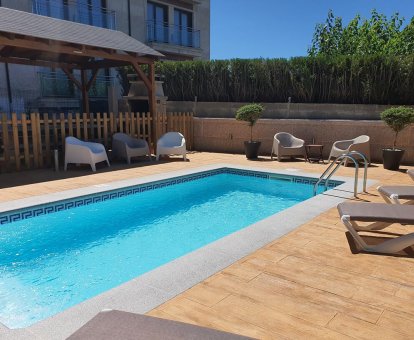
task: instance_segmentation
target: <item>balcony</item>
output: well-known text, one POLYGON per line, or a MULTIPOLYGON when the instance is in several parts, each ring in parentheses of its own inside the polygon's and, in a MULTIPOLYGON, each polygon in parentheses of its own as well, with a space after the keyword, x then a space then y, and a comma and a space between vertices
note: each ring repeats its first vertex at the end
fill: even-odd
POLYGON ((152 21, 146 21, 146 42, 151 43, 161 43, 179 46, 195 48, 200 48, 200 30, 195 30, 189 27, 185 28, 175 25, 170 25, 163 23, 159 23, 152 21))
POLYGON ((100 6, 92 5, 91 2, 84 0, 69 0, 65 2, 57 0, 32 0, 32 13, 51 17, 90 25, 115 30, 116 28, 116 13, 100 6))
MULTIPOLYGON (((53 72, 39 72, 38 75, 39 75, 41 94, 42 97, 62 98, 80 98, 80 92, 76 86, 66 77, 66 75, 53 72)), ((90 98, 107 98, 108 93, 107 88, 115 82, 115 78, 110 76, 98 76, 95 81, 90 90, 88 94, 90 98)))

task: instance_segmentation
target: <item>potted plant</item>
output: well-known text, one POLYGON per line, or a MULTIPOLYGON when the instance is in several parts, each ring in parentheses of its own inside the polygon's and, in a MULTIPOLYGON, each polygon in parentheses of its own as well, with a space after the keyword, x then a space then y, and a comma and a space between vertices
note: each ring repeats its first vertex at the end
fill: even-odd
POLYGON ((387 109, 381 113, 381 119, 393 130, 395 134, 392 148, 383 149, 383 165, 385 169, 392 170, 398 170, 402 158, 405 151, 396 147, 398 135, 401 131, 409 125, 414 122, 414 108, 405 107, 401 106, 387 109))
POLYGON ((261 104, 248 104, 239 108, 236 112, 236 120, 244 121, 249 123, 250 129, 250 141, 244 141, 245 151, 246 157, 249 159, 254 159, 258 157, 258 153, 261 143, 260 141, 253 141, 253 127, 261 116, 262 112, 264 108, 261 104))

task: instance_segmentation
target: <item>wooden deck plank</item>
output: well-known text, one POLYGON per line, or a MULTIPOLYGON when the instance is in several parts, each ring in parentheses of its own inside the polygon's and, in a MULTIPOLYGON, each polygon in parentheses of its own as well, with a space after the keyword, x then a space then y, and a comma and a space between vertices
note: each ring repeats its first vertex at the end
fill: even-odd
POLYGON ((175 317, 178 316, 182 321, 208 327, 256 338, 284 338, 282 335, 278 336, 274 332, 268 331, 261 327, 250 323, 243 320, 234 315, 234 313, 230 313, 227 315, 219 314, 214 310, 187 299, 180 297, 172 300, 171 303, 167 303, 161 306, 162 311, 175 317))
POLYGON ((389 328, 382 327, 347 315, 338 313, 329 325, 329 329, 331 329, 356 338, 370 340, 375 339, 379 340, 400 339, 412 339, 412 335, 410 336, 397 332, 389 328))
POLYGON ((383 328, 392 330, 396 332, 401 333, 412 338, 414 333, 414 329, 413 316, 403 313, 385 310, 377 324, 383 328))
POLYGON ((231 313, 244 321, 255 325, 262 328, 267 329, 281 336, 286 336, 291 339, 301 339, 305 338, 318 339, 347 339, 349 338, 335 331, 332 331, 324 327, 320 327, 312 324, 306 321, 282 312, 276 311, 265 306, 254 302, 244 297, 231 295, 211 308, 222 315, 231 313))
POLYGON ((384 308, 394 311, 398 311, 406 313, 411 314, 414 320, 414 304, 409 302, 413 300, 397 296, 394 294, 384 291, 379 288, 370 287, 369 285, 365 287, 359 287, 356 291, 353 297, 354 300, 363 302, 370 305, 374 306, 378 306, 384 308))

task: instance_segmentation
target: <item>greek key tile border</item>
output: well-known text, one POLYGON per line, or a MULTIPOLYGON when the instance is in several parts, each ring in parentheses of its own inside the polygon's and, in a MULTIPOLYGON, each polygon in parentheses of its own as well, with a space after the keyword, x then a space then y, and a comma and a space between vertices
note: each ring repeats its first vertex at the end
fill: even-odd
MULTIPOLYGON (((27 219, 42 215, 70 209, 95 203, 118 198, 148 191, 156 189, 193 181, 208 177, 214 176, 220 174, 230 174, 267 179, 273 179, 290 181, 296 183, 313 185, 317 182, 316 178, 305 177, 292 175, 282 175, 250 170, 244 170, 233 168, 222 168, 218 169, 201 172, 191 175, 182 176, 168 179, 110 191, 80 197, 32 207, 0 213, 0 225, 27 219)), ((330 189, 342 184, 342 182, 336 181, 330 181, 328 187, 330 189)), ((325 185, 322 181, 321 185, 325 185)))

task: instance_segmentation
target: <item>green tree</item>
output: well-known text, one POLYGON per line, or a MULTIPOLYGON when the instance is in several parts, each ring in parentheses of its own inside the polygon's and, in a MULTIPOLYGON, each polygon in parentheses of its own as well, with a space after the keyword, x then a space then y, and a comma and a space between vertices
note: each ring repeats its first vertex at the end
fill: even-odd
POLYGON ((330 9, 327 19, 324 24, 317 24, 315 30, 311 46, 308 50, 309 56, 326 55, 324 56, 343 55, 405 55, 414 53, 414 18, 407 26, 403 28, 404 19, 397 12, 389 18, 375 10, 371 11, 371 18, 367 18, 362 19, 360 15, 356 15, 347 26, 344 26, 341 17, 336 17, 330 9))

